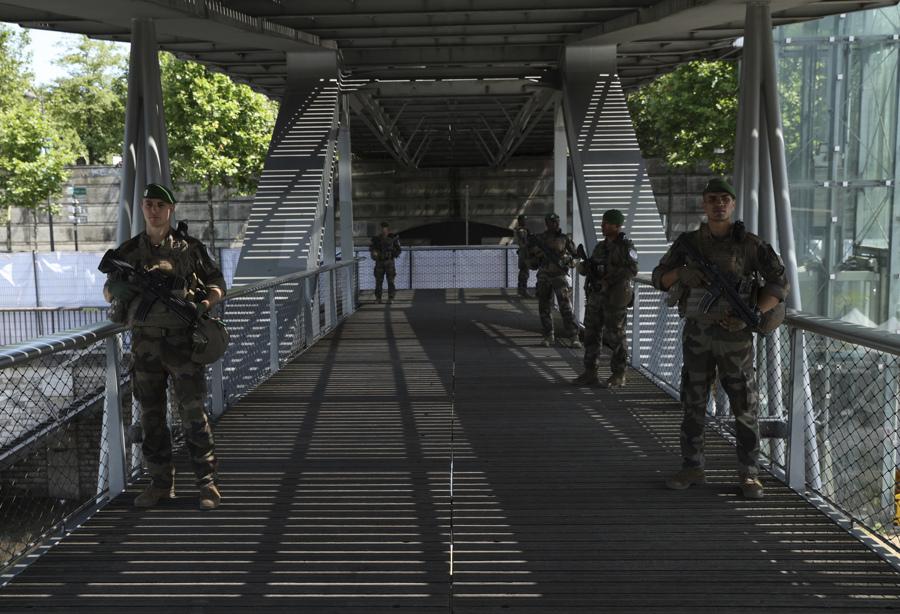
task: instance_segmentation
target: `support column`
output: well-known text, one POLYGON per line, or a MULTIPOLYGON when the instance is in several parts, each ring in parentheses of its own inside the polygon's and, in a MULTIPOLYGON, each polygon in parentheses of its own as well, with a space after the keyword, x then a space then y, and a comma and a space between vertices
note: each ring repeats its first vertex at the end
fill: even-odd
POLYGON ((567 161, 568 149, 566 137, 563 105, 561 101, 557 104, 555 111, 554 132, 554 213, 559 216, 561 230, 565 233, 574 232, 576 212, 573 206, 573 217, 571 221, 567 218, 567 188, 568 184, 567 173, 568 166, 567 161))
POLYGON ((140 209, 144 187, 148 182, 157 182, 172 186, 168 154, 155 27, 151 18, 132 19, 132 40, 130 53, 122 169, 117 232, 117 241, 121 243, 144 230, 144 220, 140 209))
POLYGON ((351 260, 354 254, 353 229, 352 175, 352 158, 349 110, 349 106, 345 101, 341 109, 341 118, 338 140, 339 207, 341 228, 340 235, 342 260, 351 260))

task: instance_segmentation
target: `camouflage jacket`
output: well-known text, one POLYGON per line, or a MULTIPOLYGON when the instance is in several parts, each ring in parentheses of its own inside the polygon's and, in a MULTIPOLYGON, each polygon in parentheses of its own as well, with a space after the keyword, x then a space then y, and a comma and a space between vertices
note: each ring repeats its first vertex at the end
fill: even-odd
POLYGON ((529 261, 538 264, 538 277, 553 277, 567 274, 574 262, 576 255, 576 248, 570 236, 558 231, 548 231, 534 235, 529 247, 528 256, 529 261), (540 246, 541 244, 546 248, 547 252, 540 246), (549 251, 553 256, 547 255, 549 251))
MULTIPOLYGON (((719 238, 712 235, 707 224, 703 222, 699 229, 682 234, 671 246, 652 273, 652 284, 663 291, 661 278, 666 273, 691 263, 691 258, 682 243, 689 240, 707 260, 716 265, 724 273, 733 275, 736 279, 739 292, 748 304, 756 304, 760 292, 771 295, 783 301, 790 290, 782 261, 771 246, 756 235, 748 232, 738 232, 737 228, 727 237, 719 238)), ((681 284, 677 282, 668 291, 676 295, 681 315, 698 319, 720 319, 728 308, 728 302, 723 298, 718 300, 708 314, 702 314, 697 307, 706 292, 702 289, 681 288, 681 284)))
POLYGON ((577 269, 580 274, 587 276, 586 287, 587 292, 599 293, 599 303, 611 307, 625 307, 630 303, 633 295, 632 281, 638 271, 638 255, 632 241, 626 237, 625 233, 620 233, 615 239, 605 239, 597 243, 588 261, 579 262, 577 269))
MULTIPOLYGON (((192 237, 171 230, 159 246, 152 245, 149 236, 144 232, 126 241, 116 249, 120 257, 136 268, 142 268, 149 271, 157 270, 172 278, 172 295, 191 300, 202 300, 201 294, 217 287, 224 294, 226 290, 226 284, 221 270, 209 254, 203 243, 192 237)), ((111 308, 111 319, 136 327, 151 326, 170 328, 183 328, 188 325, 170 311, 161 301, 155 301, 145 319, 140 322, 135 316, 144 297, 138 296, 125 305, 114 299, 111 308)), ((114 273, 107 282, 114 279, 114 273)))
POLYGON ((369 249, 372 260, 378 262, 383 262, 396 259, 401 254, 401 247, 399 241, 399 237, 393 233, 389 233, 386 237, 382 235, 372 236, 369 249))

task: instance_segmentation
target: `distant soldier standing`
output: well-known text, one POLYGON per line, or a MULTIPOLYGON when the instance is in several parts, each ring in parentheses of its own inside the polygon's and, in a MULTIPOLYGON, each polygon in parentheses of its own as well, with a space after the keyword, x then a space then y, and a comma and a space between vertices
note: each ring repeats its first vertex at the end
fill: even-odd
POLYGON ((590 258, 579 263, 577 269, 579 273, 586 276, 586 286, 587 301, 585 315, 584 343, 585 349, 583 373, 573 380, 574 385, 599 385, 603 387, 620 387, 625 385, 625 371, 628 359, 625 343, 625 328, 628 306, 632 303, 633 295, 632 281, 638 270, 637 253, 631 240, 621 230, 625 217, 619 210, 613 209, 605 212, 602 218, 601 229, 604 239, 596 244, 590 258), (612 376, 600 384, 597 374, 597 363, 601 340, 612 352, 610 365, 612 376))
POLYGON ((703 189, 703 207, 708 220, 697 230, 683 234, 675 241, 652 273, 653 286, 677 296, 680 314, 684 317, 681 402, 684 413, 681 429, 682 469, 666 480, 667 487, 680 490, 705 482, 704 465, 704 429, 708 396, 717 371, 723 390, 727 393, 736 421, 736 430, 739 483, 744 498, 761 499, 765 491, 758 477, 759 434, 758 419, 758 396, 753 359, 753 333, 741 319, 735 316, 727 300, 722 296, 704 312, 701 302, 706 298, 709 281, 692 252, 717 266, 722 272, 735 277, 735 286, 745 303, 765 314, 784 301, 789 288, 782 262, 771 246, 755 235, 745 231, 743 223, 732 221, 735 205, 735 191, 723 178, 713 178, 703 189))
MULTIPOLYGON (((205 366, 192 360, 193 342, 190 327, 161 302, 139 294, 134 285, 111 274, 104 287, 104 295, 113 305, 111 318, 132 327, 133 382, 135 399, 140 403, 143 437, 142 450, 152 483, 133 501, 136 506, 149 507, 175 496, 171 433, 167 424, 167 382, 171 382, 177 400, 187 448, 200 492, 200 505, 204 510, 219 507, 221 496, 217 486, 217 464, 212 429, 205 411, 206 393, 205 366)), ((152 182, 146 186, 141 207, 147 230, 117 247, 118 256, 136 268, 160 272, 166 276, 174 296, 192 301, 199 317, 224 297, 226 285, 222 273, 201 242, 171 227, 176 202, 171 189, 152 182)))
POLYGON ((514 231, 516 243, 518 246, 517 254, 518 258, 518 276, 517 281, 518 295, 527 298, 529 297, 527 287, 530 274, 530 269, 528 265, 528 239, 530 232, 526 226, 526 215, 519 215, 517 218, 517 225, 514 231))
POLYGON ((383 284, 384 278, 387 277, 388 287, 388 303, 394 298, 396 293, 395 282, 396 273, 395 260, 401 253, 399 238, 396 234, 391 233, 388 222, 381 222, 381 234, 372 237, 370 245, 370 254, 374 264, 375 288, 375 296, 378 303, 382 303, 383 284))
POLYGON ((580 348, 582 344, 577 337, 577 327, 571 305, 571 288, 567 278, 568 270, 574 267, 576 251, 572 238, 560 231, 559 218, 555 213, 550 213, 545 216, 546 231, 537 235, 532 235, 528 242, 529 248, 529 262, 531 266, 538 265, 536 293, 538 299, 540 319, 543 333, 542 345, 549 347, 554 341, 553 321, 551 311, 554 294, 564 323, 565 334, 571 341, 571 347, 580 348))

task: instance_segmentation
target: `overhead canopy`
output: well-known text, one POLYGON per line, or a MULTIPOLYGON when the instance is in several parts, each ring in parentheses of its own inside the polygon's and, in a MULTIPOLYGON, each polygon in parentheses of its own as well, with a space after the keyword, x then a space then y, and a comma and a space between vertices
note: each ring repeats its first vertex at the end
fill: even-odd
MULTIPOLYGON (((407 164, 498 164, 506 160, 511 143, 526 153, 546 153, 552 145, 552 113, 546 113, 543 87, 523 88, 521 80, 557 85, 562 47, 568 43, 618 45, 618 74, 626 91, 691 59, 729 57, 737 52, 732 43, 742 34, 746 2, 715 0, 479 0, 217 0, 0 0, 0 21, 15 22, 25 27, 86 34, 94 38, 129 41, 131 17, 154 17, 161 47, 180 57, 201 62, 272 97, 280 98, 286 85, 286 52, 320 48, 339 51, 343 77, 354 84, 387 80, 514 79, 507 88, 484 81, 436 95, 423 85, 403 91, 378 86, 356 99, 354 152, 365 157, 392 156, 407 164), (389 125, 401 142, 390 145, 377 133, 389 125), (413 156, 423 137, 428 139, 416 160, 413 156), (373 122, 388 123, 373 129, 373 122)), ((771 3, 774 26, 845 12, 894 5, 890 0, 776 0, 771 3)))

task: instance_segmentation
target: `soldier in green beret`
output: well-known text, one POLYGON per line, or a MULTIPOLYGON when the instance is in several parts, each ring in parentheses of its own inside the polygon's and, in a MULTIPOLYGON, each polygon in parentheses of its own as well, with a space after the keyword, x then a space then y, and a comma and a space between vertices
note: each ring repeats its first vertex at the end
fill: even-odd
POLYGON ((396 274, 395 259, 402 253, 398 235, 390 232, 389 222, 381 222, 381 233, 372 237, 370 244, 370 255, 374 263, 375 289, 375 295, 377 303, 382 303, 383 283, 386 277, 388 285, 388 302, 392 301, 396 295, 395 280, 396 274))
POLYGON ((758 499, 763 497, 764 489, 758 478, 759 435, 758 420, 758 396, 753 357, 753 333, 744 322, 733 314, 728 301, 720 297, 706 311, 701 305, 710 281, 691 253, 696 253, 736 279, 736 288, 745 302, 765 314, 784 301, 789 288, 782 262, 771 246, 757 236, 746 231, 742 222, 734 222, 735 192, 725 178, 717 177, 708 182, 703 191, 703 206, 707 219, 697 230, 682 234, 672 245, 652 273, 652 283, 657 288, 675 295, 681 316, 685 318, 683 334, 683 364, 681 382, 681 401, 683 412, 681 435, 682 469, 666 480, 667 487, 680 490, 705 482, 704 431, 707 403, 712 384, 717 375, 736 419, 736 432, 739 486, 744 498, 758 499))
POLYGON ((604 212, 601 224, 603 240, 598 242, 589 258, 579 263, 577 269, 580 274, 585 275, 586 303, 584 337, 584 372, 573 380, 573 384, 584 386, 598 385, 612 388, 625 386, 625 371, 628 360, 625 331, 627 310, 633 299, 633 280, 638 270, 638 255, 632 242, 621 230, 625 220, 623 213, 615 208, 604 212), (610 364, 612 375, 602 383, 598 379, 597 364, 601 341, 612 351, 610 364))
MULTIPOLYGON (((133 381, 134 396, 141 406, 142 450, 152 483, 133 501, 136 506, 149 507, 175 496, 171 433, 167 424, 167 384, 171 383, 177 401, 186 444, 200 491, 201 509, 212 509, 219 506, 222 497, 217 486, 217 462, 212 429, 205 410, 206 394, 205 366, 192 360, 193 340, 190 328, 161 301, 141 295, 136 287, 111 273, 104 287, 104 296, 111 304, 112 319, 129 325, 132 329, 133 381)), ((117 256, 134 267, 158 272, 165 277, 173 295, 193 302, 199 317, 224 298, 226 285, 221 271, 200 241, 171 226, 176 203, 172 190, 160 184, 151 183, 146 186, 141 207, 147 229, 116 248, 117 256)))
POLYGON ((528 240, 530 232, 526 225, 526 215, 518 215, 516 227, 514 230, 514 234, 517 246, 518 265, 517 288, 518 295, 524 298, 528 298, 529 296, 527 289, 530 273, 530 269, 528 265, 528 240))

